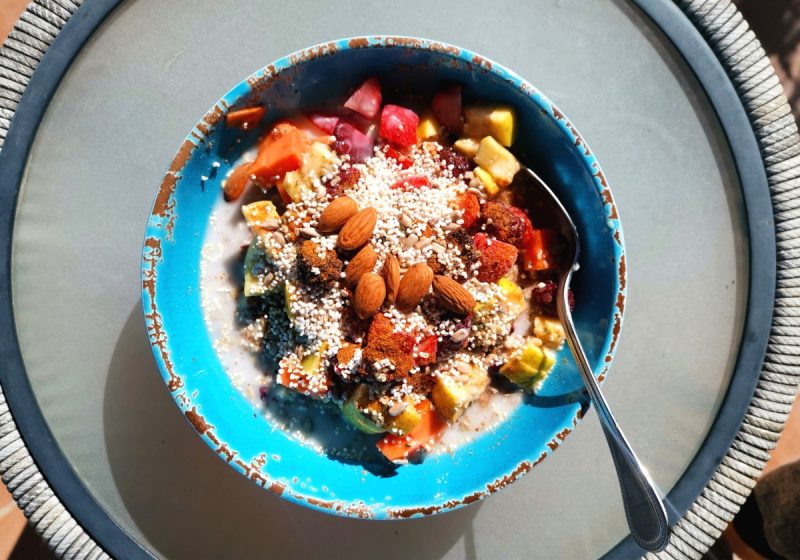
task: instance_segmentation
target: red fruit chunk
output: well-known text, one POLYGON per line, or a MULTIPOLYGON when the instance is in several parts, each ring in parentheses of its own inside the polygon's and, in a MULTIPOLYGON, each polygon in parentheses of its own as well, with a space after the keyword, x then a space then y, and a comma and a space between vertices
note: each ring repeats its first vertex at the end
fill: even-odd
MULTIPOLYGON (((543 311, 553 315, 557 315, 556 304, 556 299, 558 290, 558 286, 556 282, 552 280, 549 280, 539 283, 534 286, 531 292, 531 301, 541 307, 543 311)), ((567 293, 569 309, 573 310, 575 305, 573 292, 570 288, 567 293)))
POLYGON ((495 239, 489 239, 484 233, 477 233, 473 238, 474 245, 480 254, 480 266, 477 277, 479 281, 488 282, 496 282, 506 274, 515 263, 518 255, 518 251, 514 246, 495 239))
POLYGON ((432 104, 432 108, 434 115, 439 122, 449 131, 456 134, 460 134, 463 129, 463 123, 461 118, 462 108, 461 85, 453 85, 439 92, 433 97, 432 104))
POLYGON ((415 364, 418 366, 425 366, 436 362, 438 343, 436 335, 427 335, 417 343, 415 351, 415 364))
POLYGON ((430 186, 430 183, 427 177, 423 176, 412 175, 399 179, 389 186, 392 189, 398 189, 406 191, 407 190, 430 186))
POLYGON ((339 121, 339 117, 332 115, 327 115, 318 113, 314 113, 308 116, 310 121, 326 134, 333 134, 336 127, 339 121))
POLYGON ((529 271, 539 271, 551 269, 556 266, 556 260, 551 250, 553 246, 558 240, 558 232, 555 230, 532 230, 530 235, 522 250, 523 262, 523 269, 529 271))
POLYGON ((419 117, 414 111, 400 106, 388 104, 382 109, 379 133, 381 137, 394 144, 401 147, 407 147, 415 144, 417 139, 416 132, 419 122, 419 117))
POLYGON ((394 147, 388 146, 384 146, 383 150, 387 158, 394 159, 403 169, 407 169, 413 165, 412 159, 396 150, 394 147))
POLYGON ((462 212, 463 226, 465 229, 469 229, 476 224, 480 217, 480 204, 478 199, 473 193, 467 193, 458 198, 458 205, 462 212))
POLYGON ((505 204, 501 201, 490 201, 485 202, 482 208, 481 216, 485 224, 485 228, 486 232, 494 236, 501 241, 517 246, 522 238, 525 230, 525 223, 519 215, 512 211, 512 207, 505 204))
POLYGON ((382 96, 379 82, 376 77, 371 77, 362 84, 350 97, 345 103, 344 106, 370 119, 376 116, 380 108, 382 96))
POLYGON ((370 138, 348 123, 339 122, 333 131, 336 138, 334 148, 338 154, 349 154, 351 162, 361 162, 372 155, 374 144, 371 138, 370 138))
POLYGON ((523 221, 524 227, 522 235, 519 242, 515 245, 520 249, 523 249, 530 241, 533 235, 533 226, 526 212, 519 208, 514 206, 513 206, 508 209, 523 221))

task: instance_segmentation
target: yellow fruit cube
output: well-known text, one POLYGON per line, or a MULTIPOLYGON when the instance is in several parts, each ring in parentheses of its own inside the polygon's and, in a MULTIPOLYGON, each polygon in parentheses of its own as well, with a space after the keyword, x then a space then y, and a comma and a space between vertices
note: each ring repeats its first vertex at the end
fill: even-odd
POLYGON ((550 350, 542 347, 530 340, 523 348, 520 354, 509 359, 500 369, 500 373, 513 383, 525 389, 533 389, 546 378, 555 364, 555 354, 550 350))
POLYGON ((271 219, 280 221, 280 217, 274 205, 271 201, 263 200, 242 206, 242 212, 248 226, 254 233, 258 234, 266 231, 264 227, 266 221, 271 219))
POLYGON ((438 137, 440 133, 440 125, 432 114, 425 114, 420 120, 417 129, 417 136, 421 141, 438 137))
POLYGON ((431 395, 434 404, 439 413, 448 420, 453 421, 457 420, 469 406, 476 399, 484 392, 490 381, 487 370, 473 365, 462 364, 469 373, 460 373, 456 375, 441 375, 437 377, 436 382, 432 390, 431 395))
POLYGON ((318 178, 324 175, 331 169, 335 155, 328 145, 320 142, 314 142, 311 146, 308 158, 303 167, 304 175, 307 176, 313 171, 318 178))
POLYGON ((279 185, 288 196, 295 202, 299 201, 301 198, 302 191, 305 187, 305 183, 303 182, 301 173, 297 171, 291 171, 286 173, 279 183, 279 185))
POLYGON ((456 151, 471 159, 474 158, 478 151, 479 147, 479 141, 473 138, 465 137, 456 141, 453 146, 456 151))
POLYGON ((533 329, 533 334, 542 341, 545 346, 556 349, 561 347, 565 340, 565 333, 563 327, 557 318, 542 316, 538 316, 534 318, 533 329))
POLYGON ((524 295, 521 287, 510 279, 503 277, 498 281, 498 285, 509 303, 516 307, 522 307, 524 304, 524 295))
POLYGON ((465 108, 465 135, 474 138, 482 138, 488 135, 492 136, 502 145, 508 147, 512 145, 515 137, 515 126, 516 118, 513 108, 506 106, 494 105, 496 106, 473 106, 465 108))
POLYGON ((409 400, 405 409, 399 415, 392 417, 387 411, 386 418, 386 426, 393 434, 403 435, 413 430, 422 419, 421 413, 413 403, 409 400))
POLYGON ((492 196, 496 195, 500 190, 498 186, 489 172, 481 167, 478 167, 473 170, 475 176, 479 179, 483 186, 488 196, 492 196))
POLYGON ((506 149, 496 140, 491 136, 486 136, 481 140, 478 152, 474 159, 476 163, 490 173, 498 187, 503 188, 511 183, 515 174, 520 170, 520 164, 511 152, 506 149))

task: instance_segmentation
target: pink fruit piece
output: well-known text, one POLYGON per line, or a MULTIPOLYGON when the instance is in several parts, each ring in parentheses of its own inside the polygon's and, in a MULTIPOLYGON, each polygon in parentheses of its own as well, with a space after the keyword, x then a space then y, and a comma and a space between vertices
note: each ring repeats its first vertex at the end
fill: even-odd
POLYGON ((412 175, 399 179, 390 185, 390 189, 398 189, 406 191, 408 190, 417 189, 430 186, 430 182, 426 176, 412 175))
MULTIPOLYGON (((552 280, 547 280, 534 285, 531 294, 531 301, 539 306, 545 312, 553 315, 557 315, 556 301, 558 289, 558 284, 552 280)), ((575 303, 574 298, 574 294, 570 288, 567 295, 568 297, 568 303, 570 310, 574 310, 575 303)))
POLYGON ((372 155, 374 144, 372 140, 367 136, 348 123, 340 122, 335 128, 333 133, 336 139, 334 148, 338 154, 347 154, 351 157, 351 162, 361 162, 372 155))
POLYGON ((339 116, 316 113, 308 115, 310 121, 326 134, 333 134, 336 126, 339 121, 339 116))
POLYGON ((414 111, 400 106, 388 104, 382 109, 379 133, 381 137, 398 146, 404 148, 415 144, 417 139, 416 132, 419 122, 419 117, 414 111))
POLYGON ((462 102, 461 85, 454 85, 440 91, 433 97, 432 104, 432 108, 434 115, 439 122, 449 131, 455 134, 460 134, 463 129, 463 124, 461 116, 462 110, 462 102))
POLYGON ((350 97, 345 103, 344 106, 370 119, 376 116, 380 108, 381 100, 382 99, 380 85, 376 77, 371 77, 364 82, 350 97))

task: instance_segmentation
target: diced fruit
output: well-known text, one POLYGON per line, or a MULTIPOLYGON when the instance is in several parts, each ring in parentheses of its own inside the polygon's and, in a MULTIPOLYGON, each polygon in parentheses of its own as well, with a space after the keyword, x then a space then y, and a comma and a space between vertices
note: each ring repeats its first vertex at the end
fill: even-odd
POLYGON ((438 342, 435 334, 424 336, 421 341, 416 344, 415 351, 415 364, 418 366, 424 366, 436 363, 438 342))
POLYGON ((261 200, 242 206, 242 212, 245 218, 247 224, 253 233, 258 234, 266 231, 265 227, 267 220, 280 220, 280 217, 273 203, 267 200, 261 200))
POLYGON ((376 116, 380 108, 382 98, 380 85, 376 77, 371 77, 364 82, 350 97, 345 103, 344 106, 370 119, 376 116))
POLYGON ((465 108, 465 118, 464 135, 474 138, 482 138, 486 136, 492 136, 502 145, 508 147, 513 144, 515 133, 515 114, 513 109, 507 106, 494 105, 496 106, 473 106, 465 108))
POLYGON ((403 435, 412 431, 420 422, 422 418, 422 414, 413 403, 409 397, 403 404, 406 405, 402 412, 396 416, 391 416, 390 412, 392 408, 389 408, 385 416, 386 420, 386 426, 392 434, 403 435))
POLYGON ((476 224, 480 217, 480 204, 478 199, 473 193, 467 193, 458 198, 458 206, 462 211, 463 228, 470 229, 476 224))
POLYGON ((415 452, 424 446, 434 444, 439 438, 443 430, 447 427, 447 423, 436 411, 430 401, 424 400, 416 406, 422 418, 412 431, 405 435, 387 434, 376 444, 379 450, 389 461, 400 461, 408 459, 409 455, 415 452))
POLYGON ((409 157, 401 153, 394 148, 390 146, 386 145, 383 150, 387 158, 394 159, 403 169, 407 169, 413 165, 413 160, 409 157))
POLYGON ((416 143, 417 138, 416 133, 419 122, 419 117, 414 111, 397 105, 387 104, 382 110, 381 115, 379 135, 388 141, 400 147, 408 147, 416 143))
POLYGON ((258 243, 258 239, 256 236, 252 241, 246 253, 243 266, 244 270, 244 281, 243 292, 245 297, 260 296, 266 294, 271 286, 264 282, 259 269, 263 270, 266 257, 258 243))
POLYGON ((259 106, 235 110, 230 112, 226 116, 226 126, 230 127, 239 128, 246 130, 251 129, 258 125, 265 113, 265 108, 259 106))
POLYGON ((460 369, 457 375, 441 375, 436 378, 436 382, 431 393, 432 400, 438 412, 447 420, 454 421, 458 419, 469 406, 476 399, 484 392, 490 381, 487 371, 481 367, 464 362, 460 362, 455 366, 460 369))
POLYGON ((328 145, 320 142, 314 142, 311 146, 307 161, 303 164, 303 172, 304 176, 308 176, 313 173, 318 177, 325 175, 332 168, 334 157, 334 153, 328 145))
POLYGON ((334 135, 336 139, 334 146, 336 151, 340 154, 348 154, 352 163, 363 161, 372 155, 374 144, 373 140, 350 124, 341 121, 336 127, 334 131, 334 135))
POLYGON ((525 233, 525 220, 512 210, 513 207, 496 200, 489 200, 482 206, 481 217, 484 224, 485 230, 488 234, 494 235, 499 240, 517 246, 525 233))
POLYGON ((494 196, 501 190, 490 173, 481 167, 475 167, 474 173, 484 187, 485 190, 488 196, 494 196))
POLYGON ((563 327, 557 318, 542 316, 538 316, 534 318, 533 329, 533 334, 542 341, 545 346, 556 349, 561 347, 565 339, 565 333, 563 327))
POLYGON ((463 155, 470 158, 474 158, 478 151, 479 147, 479 141, 475 139, 467 137, 465 137, 457 140, 453 145, 454 149, 463 155))
MULTIPOLYGON (((557 315, 557 310, 556 301, 558 289, 558 284, 552 280, 547 280, 537 284, 532 288, 531 295, 531 302, 539 307, 543 311, 553 315, 557 315)), ((574 294, 570 288, 568 291, 568 305, 571 311, 575 308, 574 294)))
POLYGON ((342 417, 349 423, 361 431, 370 434, 375 434, 387 431, 385 427, 374 421, 361 411, 362 407, 365 407, 369 399, 369 391, 367 386, 362 384, 357 386, 351 395, 342 407, 342 417))
POLYGON ((435 118, 450 132, 456 134, 460 134, 463 128, 463 124, 461 116, 462 108, 462 94, 460 85, 453 85, 437 93, 432 100, 432 108, 435 118))
POLYGON ((258 155, 250 170, 260 184, 268 184, 282 177, 288 172, 298 170, 303 162, 303 156, 308 151, 310 143, 304 132, 295 127, 265 147, 260 147, 258 155))
POLYGON ((332 381, 327 372, 321 366, 321 357, 319 353, 312 353, 301 360, 293 353, 281 358, 277 379, 279 384, 311 398, 321 399, 327 397, 330 390, 332 381))
POLYGON ((416 134, 420 140, 425 140, 435 138, 439 136, 440 124, 433 115, 424 115, 418 124, 416 134))
POLYGON ((335 128, 339 121, 339 117, 333 115, 329 115, 318 113, 311 113, 308 117, 310 121, 322 131, 327 134, 333 134, 335 128))
POLYGON ((515 174, 520 170, 520 164, 511 152, 502 146, 496 139, 491 136, 486 136, 481 140, 478 151, 474 159, 477 164, 490 173, 498 187, 503 188, 511 183, 515 174))
POLYGON ((544 380, 555 365, 555 355, 553 351, 539 346, 530 340, 523 348, 521 354, 508 360, 499 370, 501 374, 515 384, 527 390, 535 389, 537 384, 544 380))
POLYGON ((427 177, 423 176, 412 175, 399 179, 389 186, 392 189, 408 190, 421 188, 422 187, 430 186, 430 183, 427 177))
POLYGON ((223 188, 223 193, 225 200, 229 202, 238 199, 242 194, 251 181, 250 177, 251 173, 250 169, 251 163, 243 163, 232 171, 225 181, 223 188))
POLYGON ((486 282, 496 282, 506 274, 514 264, 517 258, 518 253, 517 249, 513 246, 498 240, 490 240, 484 233, 477 233, 473 238, 474 247, 480 252, 480 266, 477 278, 481 281, 486 282))
POLYGON ((498 285, 502 290, 504 295, 510 303, 516 306, 523 307, 525 302, 523 291, 521 287, 518 284, 507 278, 502 278, 498 281, 498 285))
POLYGON ((280 193, 285 202, 296 202, 301 199, 305 184, 302 173, 298 171, 291 171, 286 173, 283 177, 277 184, 280 193))
POLYGON ((552 269, 556 264, 556 260, 551 249, 558 239, 558 232, 555 230, 532 230, 522 249, 522 259, 523 269, 529 271, 538 271, 552 269))
POLYGON ((530 219, 525 211, 515 206, 510 206, 509 210, 517 216, 522 222, 524 226, 522 235, 519 241, 516 245, 519 249, 522 249, 529 244, 534 231, 530 219))

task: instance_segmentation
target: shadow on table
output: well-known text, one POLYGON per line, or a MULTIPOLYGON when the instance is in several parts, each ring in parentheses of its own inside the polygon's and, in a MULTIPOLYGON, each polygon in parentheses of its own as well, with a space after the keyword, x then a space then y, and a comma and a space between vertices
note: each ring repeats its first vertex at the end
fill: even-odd
POLYGON ((114 480, 127 511, 138 529, 160 556, 171 558, 308 558, 317 557, 358 559, 363 558, 441 558, 463 536, 465 558, 476 558, 471 523, 481 504, 428 518, 399 521, 366 521, 338 518, 289 503, 258 487, 230 468, 203 443, 179 411, 159 375, 146 334, 141 307, 137 305, 131 312, 120 335, 110 365, 104 399, 104 429, 106 449, 114 480))

